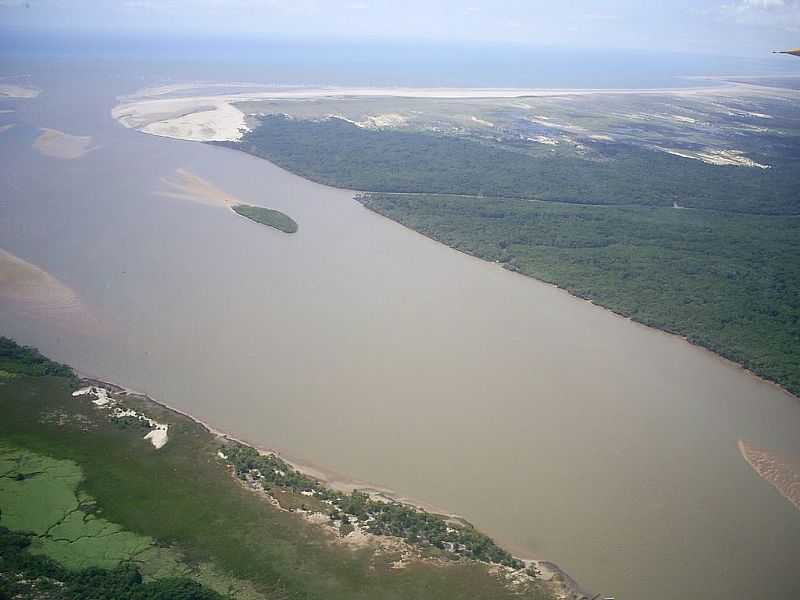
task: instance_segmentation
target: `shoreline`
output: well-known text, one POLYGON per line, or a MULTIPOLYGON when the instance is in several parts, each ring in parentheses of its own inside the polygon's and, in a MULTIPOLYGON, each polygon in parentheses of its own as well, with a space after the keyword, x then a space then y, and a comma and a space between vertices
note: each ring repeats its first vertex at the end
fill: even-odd
MULTIPOLYGON (((348 493, 357 490, 365 492, 373 498, 377 497, 389 502, 395 502, 422 512, 433 514, 462 522, 481 531, 463 516, 401 495, 393 490, 346 477, 333 471, 293 459, 273 449, 259 446, 221 430, 193 415, 154 398, 149 394, 78 371, 77 374, 81 385, 105 388, 115 393, 142 399, 183 417, 198 425, 220 440, 230 441, 255 450, 260 454, 270 454, 278 458, 303 475, 319 480, 323 485, 339 492, 348 493)), ((541 581, 547 583, 555 581, 563 591, 559 598, 565 600, 588 600, 596 597, 579 584, 571 575, 556 563, 547 559, 513 556, 525 564, 525 569, 533 565, 539 572, 541 581)))

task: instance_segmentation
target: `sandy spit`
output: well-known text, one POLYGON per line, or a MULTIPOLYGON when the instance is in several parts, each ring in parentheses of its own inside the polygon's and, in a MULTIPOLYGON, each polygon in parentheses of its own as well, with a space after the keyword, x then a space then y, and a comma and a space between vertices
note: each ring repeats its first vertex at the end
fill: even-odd
POLYGON ((241 200, 220 189, 210 182, 194 174, 186 169, 178 168, 172 176, 162 177, 161 182, 161 189, 156 192, 160 196, 196 202, 210 206, 225 207, 231 207, 238 204, 242 204, 241 200))

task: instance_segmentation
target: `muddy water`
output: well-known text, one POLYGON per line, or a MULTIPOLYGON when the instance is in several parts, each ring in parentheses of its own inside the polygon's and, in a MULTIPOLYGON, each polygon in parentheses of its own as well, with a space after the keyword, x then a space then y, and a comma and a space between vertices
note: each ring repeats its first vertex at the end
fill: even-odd
POLYGON ((800 512, 750 468, 736 447, 739 439, 786 457, 800 457, 800 401, 677 338, 638 326, 550 287, 450 250, 363 209, 348 193, 301 180, 262 160, 222 148, 147 136, 120 127, 108 117, 114 94, 144 85, 142 81, 62 79, 37 82, 46 91, 37 99, 12 102, 17 113, 4 113, 2 122, 17 123, 0 138, 0 247, 45 270, 74 291, 101 326, 85 332, 2 305, 0 330, 86 372, 139 389, 238 436, 464 515, 518 553, 557 561, 588 588, 627 600, 790 598, 800 596, 800 512), (223 208, 163 194, 164 179, 174 178, 181 168, 245 203, 275 207, 299 221, 299 232, 291 236, 250 222, 223 208), (32 146, 42 127, 90 137, 100 148, 72 161, 41 156, 32 146))

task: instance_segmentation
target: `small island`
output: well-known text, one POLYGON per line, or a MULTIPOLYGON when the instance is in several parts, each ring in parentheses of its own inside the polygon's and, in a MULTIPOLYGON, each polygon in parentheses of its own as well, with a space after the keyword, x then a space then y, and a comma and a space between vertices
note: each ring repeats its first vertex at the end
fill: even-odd
POLYGON ((275 228, 286 233, 295 233, 298 229, 298 224, 289 216, 277 210, 262 207, 243 204, 238 204, 232 207, 236 213, 249 219, 255 222, 275 228))

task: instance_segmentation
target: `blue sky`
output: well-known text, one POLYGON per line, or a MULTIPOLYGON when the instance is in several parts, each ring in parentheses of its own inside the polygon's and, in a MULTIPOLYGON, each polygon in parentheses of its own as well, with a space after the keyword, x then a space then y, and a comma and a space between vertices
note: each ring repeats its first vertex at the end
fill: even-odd
POLYGON ((635 48, 748 56, 760 55, 777 48, 800 46, 800 0, 621 0, 614 2, 582 0, 347 0, 343 1, 307 0, 0 0, 0 25, 26 29, 56 29, 77 32, 152 32, 162 34, 278 34, 297 38, 344 37, 352 39, 426 40, 436 42, 507 42, 537 46, 555 46, 573 48, 635 48))

